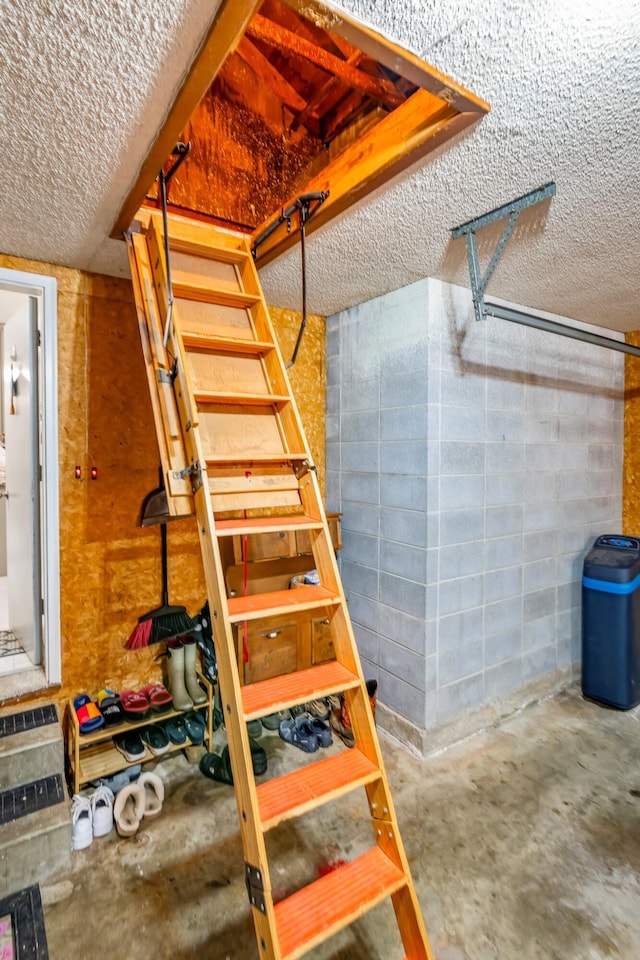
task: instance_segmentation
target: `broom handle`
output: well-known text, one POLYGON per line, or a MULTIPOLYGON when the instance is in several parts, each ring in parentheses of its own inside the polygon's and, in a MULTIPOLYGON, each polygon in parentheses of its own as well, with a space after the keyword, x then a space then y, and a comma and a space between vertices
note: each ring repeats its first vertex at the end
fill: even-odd
POLYGON ((161 523, 161 550, 162 572, 162 605, 166 607, 168 605, 168 570, 167 547, 167 527, 166 523, 161 523))

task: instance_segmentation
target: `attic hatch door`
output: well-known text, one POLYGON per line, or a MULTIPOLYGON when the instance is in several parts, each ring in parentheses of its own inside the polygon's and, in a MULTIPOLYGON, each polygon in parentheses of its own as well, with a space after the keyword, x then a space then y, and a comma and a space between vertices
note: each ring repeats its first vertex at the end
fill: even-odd
MULTIPOLYGON (((308 227, 308 234, 487 113, 490 106, 424 62, 330 4, 293 0, 235 0, 222 4, 193 69, 179 93, 115 225, 114 237, 127 230, 142 202, 156 206, 158 194, 154 179, 177 141, 192 142, 192 153, 170 186, 169 211, 259 236, 301 193, 330 192, 330 197, 308 227)), ((260 249, 260 266, 295 242, 298 223, 294 216, 290 233, 280 228, 260 249)))

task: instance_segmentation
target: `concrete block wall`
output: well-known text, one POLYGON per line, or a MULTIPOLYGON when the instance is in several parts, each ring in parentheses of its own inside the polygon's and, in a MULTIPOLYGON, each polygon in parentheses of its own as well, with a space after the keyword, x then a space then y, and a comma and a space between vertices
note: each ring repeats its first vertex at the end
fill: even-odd
POLYGON ((624 355, 494 319, 475 323, 469 290, 428 278, 327 320, 327 504, 343 513, 342 577, 366 674, 380 680, 380 701, 418 730, 425 730, 577 663, 580 656, 580 583, 583 555, 596 533, 621 530, 624 355))

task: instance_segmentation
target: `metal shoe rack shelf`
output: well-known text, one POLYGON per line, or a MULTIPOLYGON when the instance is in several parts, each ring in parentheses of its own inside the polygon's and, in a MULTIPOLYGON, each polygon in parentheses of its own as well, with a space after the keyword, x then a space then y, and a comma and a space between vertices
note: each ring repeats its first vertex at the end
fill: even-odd
MULTIPOLYGON (((183 711, 172 710, 162 714, 151 714, 146 720, 138 722, 124 722, 118 725, 104 726, 95 732, 87 734, 81 734, 73 703, 69 701, 66 708, 67 722, 67 752, 71 784, 74 793, 78 793, 82 786, 99 779, 107 777, 137 763, 145 763, 157 760, 183 749, 191 744, 189 740, 184 744, 170 744, 170 749, 160 756, 153 755, 146 746, 144 754, 139 761, 130 762, 116 749, 113 739, 120 734, 142 729, 156 723, 160 723, 172 717, 184 715, 183 711)), ((207 700, 202 704, 194 705, 193 710, 206 711, 205 745, 209 752, 212 748, 213 724, 213 685, 201 674, 198 679, 207 694, 207 700)))

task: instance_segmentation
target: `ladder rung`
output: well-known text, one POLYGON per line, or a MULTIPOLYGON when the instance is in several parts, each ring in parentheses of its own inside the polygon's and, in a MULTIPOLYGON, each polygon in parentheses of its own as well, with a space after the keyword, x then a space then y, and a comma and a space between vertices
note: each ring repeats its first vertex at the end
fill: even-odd
POLYGON ((290 402, 290 397, 286 395, 280 395, 265 393, 258 394, 223 391, 196 391, 194 395, 196 402, 201 405, 228 404, 256 406, 266 406, 275 405, 280 406, 290 402))
POLYGON ((328 696, 360 685, 360 678, 336 661, 330 661, 323 664, 303 670, 278 676, 242 687, 243 714, 246 721, 290 708, 292 706, 328 696))
POLYGON ((217 288, 211 285, 211 280, 207 283, 204 277, 202 283, 187 282, 181 282, 178 274, 172 284, 174 297, 236 307, 246 308, 260 302, 260 295, 221 288, 217 288))
POLYGON ((170 236, 170 249, 210 260, 239 264, 248 261, 251 255, 246 249, 219 246, 193 240, 178 239, 170 236))
POLYGON ((182 336, 185 349, 190 350, 203 350, 213 352, 255 355, 262 355, 274 350, 274 344, 267 341, 260 341, 243 338, 232 338, 213 336, 192 332, 183 332, 182 336))
POLYGON ((241 519, 217 520, 215 525, 217 536, 226 536, 252 534, 275 533, 286 530, 310 530, 323 528, 323 523, 308 516, 300 515, 279 516, 271 516, 241 519))
POLYGON ((275 905, 276 926, 282 960, 295 960, 361 916, 406 885, 407 877, 379 848, 374 847, 351 862, 327 874, 291 896, 275 905))
POLYGON ((281 822, 301 815, 379 778, 381 770, 356 747, 319 761, 311 763, 283 776, 274 778, 257 786, 261 824, 264 831, 271 829, 281 822))
POLYGON ((339 604, 341 598, 332 591, 322 586, 309 585, 290 589, 273 591, 266 593, 230 598, 228 602, 229 618, 230 622, 235 623, 266 617, 278 616, 291 610, 299 611, 339 604))
POLYGON ((237 454, 221 455, 214 456, 210 455, 206 457, 206 462, 208 466, 224 465, 246 465, 264 463, 278 463, 301 462, 308 459, 308 454, 303 452, 289 453, 283 453, 282 451, 269 454, 260 452, 252 453, 247 453, 246 456, 241 457, 237 454))

